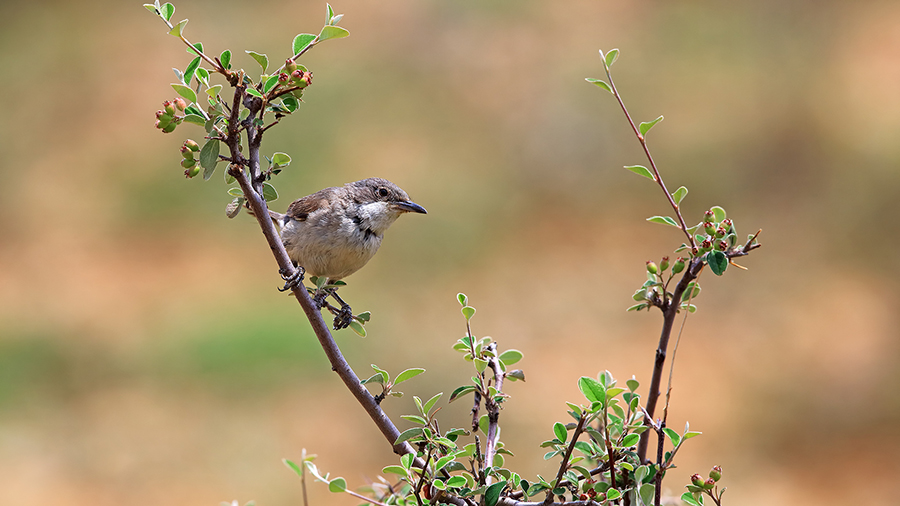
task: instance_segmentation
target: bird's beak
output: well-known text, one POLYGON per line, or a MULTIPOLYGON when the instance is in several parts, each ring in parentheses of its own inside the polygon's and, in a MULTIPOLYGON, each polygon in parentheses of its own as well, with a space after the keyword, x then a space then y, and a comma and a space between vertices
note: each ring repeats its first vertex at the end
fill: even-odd
POLYGON ((427 214, 426 209, 419 205, 411 201, 401 201, 393 203, 393 207, 403 212, 414 212, 416 213, 427 214))

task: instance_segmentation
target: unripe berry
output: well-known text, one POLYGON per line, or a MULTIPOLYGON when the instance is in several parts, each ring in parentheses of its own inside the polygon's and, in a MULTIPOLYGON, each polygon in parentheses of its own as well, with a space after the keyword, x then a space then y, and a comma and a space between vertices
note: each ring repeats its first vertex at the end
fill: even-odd
POLYGON ((189 148, 192 152, 197 152, 201 149, 197 142, 194 141, 190 139, 186 139, 184 143, 184 146, 189 148))
POLYGON ((722 225, 726 230, 730 230, 733 226, 733 221, 730 219, 726 218, 726 219, 722 221, 722 225))
POLYGON ((658 269, 657 265, 653 262, 651 261, 647 261, 646 263, 646 267, 648 272, 654 275, 658 273, 658 269))
POLYGON ((283 72, 278 75, 278 81, 283 84, 289 81, 290 77, 288 73, 283 72))
POLYGON ((189 160, 193 160, 194 158, 193 151, 186 146, 184 145, 180 148, 180 152, 181 152, 184 159, 189 160))
POLYGON ((710 222, 714 221, 715 215, 715 213, 711 210, 707 210, 704 214, 705 220, 703 221, 710 222))
POLYGON ((163 104, 165 112, 170 115, 174 115, 175 113, 175 108, 172 102, 170 101, 165 101, 163 104))
POLYGON ((195 166, 197 162, 193 159, 188 159, 186 158, 182 160, 181 165, 183 167, 187 169, 189 169, 195 166))
POLYGON ((297 65, 293 60, 289 59, 286 59, 284 69, 287 74, 291 74, 297 69, 297 65))
POLYGON ((707 234, 711 235, 715 234, 716 230, 715 224, 711 222, 705 222, 703 226, 704 226, 704 229, 707 234))
POLYGON ((725 251, 728 249, 728 245, 726 241, 723 240, 718 242, 717 246, 719 250, 724 252, 725 251))
POLYGON ((165 133, 169 133, 173 131, 176 127, 178 123, 173 122, 162 128, 162 132, 165 133))
POLYGON ((716 465, 711 470, 709 474, 709 477, 715 481, 717 481, 721 479, 722 473, 722 469, 720 466, 716 465))
POLYGON ((700 474, 696 473, 691 476, 691 483, 695 486, 699 487, 703 487, 704 485, 704 480, 700 474))
POLYGON ((184 111, 186 109, 187 105, 183 99, 179 97, 174 99, 174 104, 176 108, 180 111, 184 111))
POLYGON ((672 270, 673 274, 678 274, 683 270, 685 266, 685 262, 683 258, 682 257, 678 257, 672 267, 672 270))
POLYGON ((200 167, 199 165, 195 165, 195 166, 189 169, 185 170, 185 176, 188 178, 192 178, 198 175, 200 171, 200 167))
POLYGON ((701 242, 700 249, 701 253, 703 253, 707 252, 712 249, 712 244, 708 239, 701 242))
POLYGON ((707 490, 711 490, 715 487, 716 481, 711 478, 708 478, 703 484, 703 488, 707 490))
POLYGON ((720 226, 715 232, 716 238, 720 238, 724 237, 726 233, 726 229, 725 228, 720 226))
POLYGON ((669 265, 669 257, 666 256, 662 258, 660 265, 660 270, 664 272, 668 269, 669 265))

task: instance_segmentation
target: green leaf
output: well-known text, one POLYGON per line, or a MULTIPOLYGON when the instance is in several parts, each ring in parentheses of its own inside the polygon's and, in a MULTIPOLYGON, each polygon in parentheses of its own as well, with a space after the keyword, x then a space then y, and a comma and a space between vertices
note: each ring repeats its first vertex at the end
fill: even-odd
POLYGON ((514 381, 517 380, 525 381, 525 377, 524 372, 520 369, 516 369, 510 371, 505 374, 507 378, 514 381))
POLYGON ((415 457, 415 455, 411 453, 408 453, 401 456, 401 464, 404 468, 408 470, 412 468, 411 467, 415 457))
POLYGON ((698 436, 702 434, 702 432, 694 431, 687 431, 683 434, 682 439, 685 440, 698 436))
POLYGON ((339 477, 334 479, 329 482, 329 490, 334 493, 338 493, 346 491, 347 486, 345 478, 339 477))
POLYGON ((637 434, 630 434, 625 436, 622 440, 621 446, 626 448, 628 447, 635 446, 638 442, 641 436, 637 434))
POLYGON ((616 48, 609 51, 605 56, 604 61, 607 67, 611 67, 617 59, 620 51, 616 48))
POLYGON ((721 222, 726 219, 726 211, 721 207, 717 206, 713 206, 711 209, 714 213, 716 222, 721 222))
POLYGON ((673 199, 676 203, 676 204, 680 204, 683 199, 688 193, 688 189, 684 186, 680 186, 672 195, 673 199))
POLYGON ((395 385, 410 379, 416 376, 425 372, 425 369, 419 368, 411 368, 399 373, 394 382, 395 385))
POLYGON ((646 220, 654 223, 665 224, 673 226, 677 228, 681 228, 673 218, 666 216, 655 216, 650 218, 646 220))
POLYGON ((463 293, 458 293, 457 298, 457 299, 461 305, 462 306, 464 307, 468 305, 468 300, 467 296, 463 293))
POLYGON ((204 169, 203 180, 209 180, 213 173, 219 160, 218 158, 220 146, 218 140, 213 139, 206 142, 201 149, 199 156, 200 165, 204 169))
POLYGON ((259 91, 252 87, 247 87, 245 92, 249 95, 251 95, 259 98, 263 98, 263 95, 259 91))
POLYGON ((201 116, 194 114, 187 114, 184 118, 183 122, 191 123, 202 127, 205 126, 206 120, 201 116))
POLYGON ((268 65, 268 57, 264 54, 253 51, 246 50, 248 51, 244 51, 251 56, 262 68, 262 72, 265 73, 267 69, 268 65))
POLYGON ((285 106, 289 112, 294 112, 299 106, 299 102, 296 97, 292 95, 288 95, 283 98, 283 102, 285 106))
POLYGON ((554 433, 556 437, 560 442, 565 443, 567 440, 567 430, 564 424, 559 422, 554 423, 554 433))
POLYGON ((619 490, 615 489, 609 489, 606 493, 607 500, 609 501, 620 498, 621 497, 621 493, 619 490))
POLYGON ((184 19, 177 24, 168 32, 169 34, 177 37, 181 37, 184 28, 188 21, 188 19, 184 19))
POLYGON ((157 11, 156 6, 153 4, 143 4, 144 7, 151 12, 152 12, 156 13, 157 11))
POLYGON ((375 364, 371 364, 372 369, 381 375, 383 379, 383 384, 389 383, 390 379, 389 374, 384 370, 380 368, 376 365, 375 364))
POLYGON ((222 64, 225 69, 230 69, 231 65, 230 63, 232 54, 230 50, 224 50, 220 55, 219 60, 222 64))
POLYGON ((218 84, 207 89, 206 92, 210 97, 215 97, 220 92, 224 85, 218 84))
POLYGON ((586 78, 586 81, 595 85, 613 94, 612 88, 604 81, 600 79, 586 78))
POLYGON ((728 265, 728 260, 725 254, 721 251, 715 250, 707 254, 707 261, 711 269, 716 275, 721 276, 725 271, 728 265))
POLYGON ((701 495, 699 503, 689 491, 682 494, 680 500, 691 506, 703 506, 702 497, 701 495))
POLYGON ((625 310, 628 311, 639 311, 650 306, 646 303, 640 303, 632 306, 631 306, 625 310))
POLYGON ((278 152, 273 154, 272 160, 275 165, 281 167, 288 166, 291 162, 291 157, 285 153, 278 152))
POLYGON ((646 177, 651 180, 656 181, 656 179, 650 170, 643 166, 639 165, 633 166, 625 166, 626 169, 635 173, 642 176, 646 177))
POLYGON ((243 192, 241 188, 237 187, 233 187, 228 189, 227 193, 232 196, 237 197, 243 197, 243 192))
POLYGON ((476 390, 476 387, 471 385, 465 385, 467 386, 462 386, 455 389, 449 398, 448 402, 453 402, 457 398, 476 390))
POLYGON ((446 486, 452 488, 456 488, 464 486, 466 483, 465 477, 461 476, 453 476, 446 481, 446 486))
POLYGON ((485 506, 495 506, 499 501, 502 490, 506 487, 508 481, 504 480, 494 484, 490 485, 484 493, 484 502, 485 506))
POLYGON ((474 364, 477 372, 482 373, 487 368, 488 362, 488 361, 482 359, 476 358, 474 360, 474 364))
POLYGON ((645 135, 651 128, 664 119, 664 118, 661 114, 659 117, 649 122, 644 122, 640 123, 639 128, 641 135, 645 135))
POLYGON ((324 26, 319 35, 319 40, 322 41, 330 39, 343 38, 349 36, 349 31, 341 27, 337 26, 332 26, 324 26))
POLYGON ((277 85, 278 81, 278 75, 272 75, 264 82, 263 93, 267 93, 277 85))
POLYGON ((293 55, 297 55, 302 51, 317 37, 313 34, 301 33, 296 36, 293 40, 292 48, 293 50, 293 55))
POLYGON ((192 44, 193 49, 190 47, 186 49, 187 53, 192 55, 199 56, 203 51, 203 44, 199 42, 197 43, 192 44))
POLYGON ((396 445, 423 434, 424 430, 422 427, 415 427, 405 431, 400 434, 393 444, 396 445))
POLYGON ((441 398, 443 394, 442 392, 437 394, 427 401, 424 405, 424 411, 427 415, 431 410, 440 398, 441 398))
POLYGON ((654 499, 655 491, 655 485, 650 483, 645 483, 640 485, 638 493, 643 504, 648 505, 652 504, 654 499))
POLYGON ((605 389, 600 382, 590 377, 586 377, 582 376, 578 381, 579 388, 588 401, 592 402, 605 402, 606 398, 606 394, 605 389))
POLYGON ((474 307, 468 306, 464 306, 461 310, 466 320, 470 320, 472 318, 476 311, 474 307))
POLYGON ((182 84, 171 84, 172 88, 181 96, 193 103, 197 101, 196 93, 189 87, 182 84))
POLYGON ((351 320, 348 327, 361 337, 366 337, 367 333, 363 325, 359 322, 355 320, 351 320))
POLYGON ((291 469, 299 476, 301 477, 303 476, 303 472, 302 468, 292 461, 287 459, 282 459, 282 462, 291 469))
POLYGON ((275 201, 278 197, 277 191, 275 189, 271 184, 267 183, 263 183, 263 196, 266 202, 275 201))
POLYGON ((668 428, 663 428, 663 430, 674 447, 677 447, 681 441, 681 436, 677 432, 672 429, 667 427, 668 428))
POLYGON ((170 21, 173 14, 175 10, 173 4, 167 2, 162 6, 160 10, 160 14, 166 21, 170 21))
POLYGON ((635 391, 639 388, 640 384, 636 379, 633 378, 626 381, 626 385, 632 392, 635 391))
POLYGON ((334 16, 334 12, 332 6, 328 3, 326 3, 326 23, 330 23, 331 20, 334 16))
POLYGON ((395 474, 402 476, 407 476, 408 473, 406 469, 400 466, 393 465, 387 466, 382 469, 382 472, 386 474, 388 473, 395 474))
POLYGON ((523 354, 519 351, 514 349, 509 349, 500 354, 499 359, 501 361, 506 365, 510 365, 514 364, 518 362, 523 358, 523 354))
POLYGON ((370 383, 378 383, 383 385, 384 383, 381 375, 379 374, 375 374, 364 380, 360 380, 360 384, 364 385, 370 383))

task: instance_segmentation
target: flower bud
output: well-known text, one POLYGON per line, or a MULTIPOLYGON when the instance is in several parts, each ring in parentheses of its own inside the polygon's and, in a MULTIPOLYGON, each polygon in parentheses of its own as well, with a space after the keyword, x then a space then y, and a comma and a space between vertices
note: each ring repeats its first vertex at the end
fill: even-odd
POLYGON ((700 474, 696 473, 691 476, 691 483, 695 486, 699 487, 703 487, 704 485, 704 480, 700 474))
POLYGON ((284 69, 287 74, 292 74, 297 68, 297 64, 291 59, 286 59, 284 69))
POLYGON ((288 73, 283 72, 278 75, 278 81, 283 84, 289 81, 290 77, 288 73))
POLYGON ((725 228, 720 226, 715 232, 715 234, 716 238, 720 238, 720 239, 726 235, 726 230, 725 228))
POLYGON ((187 169, 189 169, 195 166, 196 164, 196 160, 192 159, 188 159, 186 158, 182 160, 181 165, 183 167, 187 169))
POLYGON ((185 176, 188 178, 192 178, 198 175, 200 171, 200 167, 199 165, 195 165, 195 166, 189 169, 185 170, 185 176))
POLYGON ((193 151, 189 148, 187 146, 183 145, 180 149, 180 153, 181 152, 184 159, 189 160, 193 160, 194 158, 193 151))
POLYGON ((673 274, 678 274, 683 270, 685 266, 685 262, 683 258, 682 257, 678 257, 672 267, 672 270, 673 274))
POLYGON ((664 272, 668 269, 669 265, 669 258, 670 257, 666 256, 662 258, 660 265, 660 270, 664 272))
POLYGON ((186 139, 184 143, 184 146, 188 147, 190 150, 196 152, 200 151, 200 147, 197 142, 194 141, 190 139, 186 139))
POLYGON ((712 210, 708 210, 704 213, 704 217, 706 222, 710 222, 714 221, 715 215, 715 214, 712 210))
POLYGON ((704 229, 707 234, 711 235, 715 234, 716 230, 714 223, 710 222, 705 222, 703 226, 704 226, 704 229))
POLYGON ((726 218, 726 219, 722 221, 722 225, 726 230, 730 230, 733 226, 733 221, 730 219, 726 218))
POLYGON ((173 123, 170 123, 166 126, 162 128, 162 132, 165 133, 169 133, 173 131, 176 128, 177 124, 176 122, 171 122, 173 123))
POLYGON ((725 252, 728 248, 728 245, 726 241, 722 240, 724 241, 719 241, 717 244, 717 248, 721 251, 725 252))
POLYGON ((163 104, 165 112, 170 115, 174 115, 175 113, 175 108, 172 102, 170 101, 165 101, 163 104))
POLYGON ((646 263, 646 267, 648 272, 654 275, 658 273, 658 269, 657 265, 653 262, 651 261, 647 261, 646 263))
POLYGON ((182 112, 186 109, 187 105, 183 99, 179 97, 178 97, 174 99, 174 104, 177 109, 182 112))
POLYGON ((717 481, 721 479, 722 474, 722 470, 721 466, 715 465, 711 470, 709 474, 709 477, 715 481, 717 481))
POLYGON ((703 483, 702 487, 707 490, 711 490, 715 487, 716 481, 711 478, 709 478, 703 483))
POLYGON ((700 249, 701 253, 703 253, 707 252, 712 249, 712 244, 708 239, 701 242, 700 249))

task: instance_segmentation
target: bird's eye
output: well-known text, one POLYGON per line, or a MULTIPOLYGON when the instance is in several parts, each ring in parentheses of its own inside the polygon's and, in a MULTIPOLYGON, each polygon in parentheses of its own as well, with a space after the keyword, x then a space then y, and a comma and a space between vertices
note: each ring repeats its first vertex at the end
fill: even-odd
POLYGON ((378 190, 378 194, 382 197, 384 197, 388 196, 388 190, 384 188, 379 188, 378 190))

